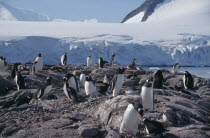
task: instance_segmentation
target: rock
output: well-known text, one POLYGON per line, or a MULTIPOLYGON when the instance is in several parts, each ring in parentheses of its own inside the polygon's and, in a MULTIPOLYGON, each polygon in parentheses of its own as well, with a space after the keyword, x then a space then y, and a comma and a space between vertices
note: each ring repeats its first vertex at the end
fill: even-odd
POLYGON ((123 84, 124 87, 131 87, 138 86, 138 82, 135 80, 126 80, 123 84))
POLYGON ((57 100, 59 98, 55 95, 51 94, 49 95, 48 95, 46 99, 49 100, 57 100))
POLYGON ((98 109, 96 111, 94 115, 102 121, 105 125, 109 125, 111 127, 116 130, 119 130, 120 126, 123 116, 124 112, 129 104, 133 104, 135 108, 139 107, 141 102, 140 99, 140 95, 130 95, 126 96, 120 95, 112 99, 108 100, 104 103, 100 105, 98 109))
POLYGON ((10 136, 14 133, 16 133, 19 129, 20 131, 21 127, 12 125, 13 126, 10 126, 4 129, 3 130, 1 134, 4 136, 10 136))
POLYGON ((78 128, 78 132, 80 136, 87 137, 94 137, 98 135, 99 131, 99 129, 97 125, 93 124, 87 124, 83 125, 78 128))
POLYGON ((5 127, 6 127, 5 124, 1 123, 0 124, 0 134, 5 127))
POLYGON ((120 134, 108 127, 106 127, 106 129, 108 133, 105 138, 121 138, 121 136, 119 135, 120 134))
POLYGON ((184 89, 184 87, 183 80, 180 78, 172 78, 168 79, 165 83, 165 85, 171 88, 179 91, 183 89, 184 89))

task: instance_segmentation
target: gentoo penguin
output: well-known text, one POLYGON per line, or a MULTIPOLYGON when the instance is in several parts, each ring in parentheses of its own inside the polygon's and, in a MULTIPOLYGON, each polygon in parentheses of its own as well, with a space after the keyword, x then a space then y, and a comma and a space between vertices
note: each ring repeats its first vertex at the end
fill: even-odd
POLYGON ((163 124, 159 122, 154 120, 144 119, 143 120, 144 124, 147 134, 151 136, 152 137, 164 137, 167 130, 164 128, 163 124))
POLYGON ((43 60, 41 56, 42 56, 40 52, 39 51, 38 56, 35 60, 36 63, 37 61, 37 72, 43 69, 43 60))
POLYGON ((124 74, 122 73, 126 70, 123 68, 119 68, 118 70, 119 74, 115 75, 112 81, 111 86, 111 92, 113 93, 113 97, 117 97, 115 96, 119 95, 119 93, 121 89, 124 82, 124 74))
POLYGON ((162 73, 161 69, 160 71, 159 69, 158 71, 154 73, 153 78, 153 88, 156 89, 162 89, 164 84, 164 79, 162 73))
POLYGON ((61 65, 66 65, 67 63, 67 53, 65 53, 65 54, 61 56, 61 65))
POLYGON ((19 71, 15 73, 17 74, 16 75, 14 80, 17 86, 17 88, 18 90, 23 89, 25 89, 25 83, 24 79, 20 73, 20 71, 19 71))
POLYGON ((85 89, 86 95, 90 95, 94 93, 97 93, 96 86, 94 84, 91 76, 87 76, 89 77, 86 77, 85 84, 85 89))
POLYGON ((115 62, 115 54, 113 54, 110 61, 110 66, 113 66, 115 62))
POLYGON ((194 86, 194 80, 191 74, 187 71, 186 70, 183 78, 184 88, 187 89, 193 90, 194 86))
POLYGON ((98 61, 99 67, 99 68, 103 68, 106 63, 109 63, 106 61, 104 61, 102 57, 99 57, 98 61))
POLYGON ((44 85, 41 86, 38 90, 37 98, 40 100, 41 100, 47 95, 51 92, 52 88, 52 81, 51 83, 52 79, 51 77, 47 77, 46 81, 45 81, 44 85))
POLYGON ((178 70, 180 67, 179 63, 175 63, 177 64, 173 65, 172 72, 173 74, 177 74, 178 70))
POLYGON ((109 87, 109 83, 105 83, 102 81, 96 81, 95 86, 96 84, 97 91, 102 94, 105 94, 107 92, 109 87))
POLYGON ((35 75, 37 72, 37 62, 36 60, 32 66, 30 72, 31 70, 31 75, 35 75))
POLYGON ((80 83, 83 88, 84 86, 86 76, 84 72, 84 70, 80 75, 80 83))
POLYGON ((133 59, 131 66, 132 69, 135 69, 136 67, 136 59, 133 59))
POLYGON ((14 63, 13 68, 12 66, 11 77, 14 78, 15 78, 17 70, 18 71, 19 71, 18 68, 18 63, 14 63))
POLYGON ((76 92, 79 92, 79 87, 78 82, 75 76, 75 75, 68 73, 70 74, 68 74, 64 77, 67 79, 69 86, 69 87, 73 88, 76 92))
POLYGON ((141 90, 141 95, 143 107, 146 111, 147 110, 153 111, 154 109, 154 95, 153 90, 152 83, 148 82, 150 81, 148 79, 143 86, 141 90))
POLYGON ((0 69, 3 69, 5 65, 4 62, 4 60, 2 56, 0 56, 0 69))
POLYGON ((77 93, 73 88, 69 87, 68 81, 66 77, 64 77, 63 80, 64 84, 63 89, 66 96, 68 97, 69 101, 77 102, 78 100, 78 94, 77 93))
POLYGON ((105 75, 103 81, 103 83, 105 83, 109 84, 110 83, 109 79, 107 75, 105 75))
POLYGON ((121 135, 122 133, 124 134, 131 135, 135 136, 137 134, 138 130, 138 126, 140 122, 140 117, 141 117, 138 112, 134 107, 132 104, 129 104, 126 109, 124 113, 122 121, 120 125, 120 131, 121 135))
POLYGON ((92 59, 90 54, 87 58, 87 65, 88 67, 92 65, 92 59))

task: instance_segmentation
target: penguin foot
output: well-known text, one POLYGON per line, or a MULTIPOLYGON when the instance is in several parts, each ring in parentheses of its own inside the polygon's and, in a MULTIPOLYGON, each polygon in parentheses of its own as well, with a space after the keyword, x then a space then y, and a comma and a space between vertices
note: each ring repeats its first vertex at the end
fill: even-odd
POLYGON ((70 99, 66 100, 70 103, 72 102, 72 99, 70 99))

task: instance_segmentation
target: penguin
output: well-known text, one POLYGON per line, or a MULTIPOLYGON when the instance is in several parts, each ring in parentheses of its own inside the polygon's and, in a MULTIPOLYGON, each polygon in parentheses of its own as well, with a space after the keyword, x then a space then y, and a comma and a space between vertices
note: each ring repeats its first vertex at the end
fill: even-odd
POLYGON ((133 59, 131 66, 132 69, 135 69, 136 67, 136 59, 133 59))
POLYGON ((88 67, 92 65, 92 59, 90 54, 87 58, 87 65, 88 67))
POLYGON ((30 72, 31 70, 31 75, 35 75, 37 72, 37 62, 36 60, 32 66, 30 72))
POLYGON ((99 57, 98 61, 99 67, 99 68, 103 68, 106 63, 109 63, 106 61, 104 61, 102 57, 99 57))
POLYGON ((164 79, 162 73, 161 69, 160 71, 159 69, 158 71, 154 73, 153 78, 153 88, 156 89, 162 89, 164 84, 164 79))
POLYGON ((67 63, 67 53, 65 53, 65 54, 61 56, 61 65, 66 65, 67 63))
POLYGON ((70 74, 66 74, 65 78, 67 79, 69 86, 69 87, 73 88, 76 92, 79 92, 79 87, 78 82, 75 76, 75 75, 68 73, 70 74))
POLYGON ((39 51, 38 56, 35 60, 36 63, 37 61, 36 65, 37 63, 37 70, 36 68, 37 72, 43 69, 43 60, 41 56, 42 56, 40 52, 39 51))
POLYGON ((159 122, 154 120, 144 119, 143 120, 146 131, 146 133, 152 137, 164 137, 166 133, 167 130, 165 128, 162 123, 159 122))
POLYGON ((109 83, 105 83, 102 81, 97 81, 95 84, 98 92, 102 94, 104 94, 108 91, 109 85, 109 83))
POLYGON ((179 63, 175 63, 177 64, 173 65, 172 69, 172 73, 175 74, 177 74, 178 70, 180 67, 179 63))
POLYGON ((115 54, 113 54, 110 61, 110 66, 113 66, 115 62, 115 54))
POLYGON ((105 75, 103 81, 103 83, 105 83, 109 84, 109 82, 110 84, 109 79, 107 75, 105 75))
POLYGON ((68 97, 70 103, 71 101, 75 102, 78 102, 78 94, 77 93, 73 88, 69 87, 69 85, 68 81, 66 77, 64 77, 63 80, 64 84, 63 89, 66 96, 68 97))
POLYGON ((25 89, 25 83, 24 79, 21 74, 19 70, 17 73, 16 71, 16 75, 14 80, 17 86, 17 90, 24 89, 25 89))
POLYGON ((91 76, 87 76, 89 77, 86 77, 85 84, 85 89, 86 95, 90 95, 94 93, 98 93, 95 85, 94 84, 91 76))
POLYGON ((14 78, 15 78, 17 70, 18 71, 19 71, 18 68, 18 63, 14 63, 14 64, 11 71, 11 77, 14 78))
POLYGON ((152 83, 148 82, 150 81, 148 79, 143 86, 141 90, 141 95, 143 107, 146 111, 147 110, 153 111, 154 109, 154 94, 153 90, 152 83))
POLYGON ((42 86, 38 88, 38 92, 37 97, 40 101, 41 100, 45 97, 47 96, 45 95, 47 95, 51 92, 52 88, 52 78, 51 77, 47 77, 46 81, 45 82, 43 86, 42 84, 42 86))
POLYGON ((141 120, 140 121, 140 116, 138 112, 134 107, 132 104, 129 104, 126 109, 124 113, 122 121, 120 125, 120 133, 123 134, 131 135, 135 136, 137 134, 138 130, 138 126, 141 120))
POLYGON ((3 69, 5 65, 4 63, 4 59, 1 55, 0 58, 0 69, 3 69))
POLYGON ((111 91, 113 95, 113 97, 117 97, 115 96, 119 95, 119 93, 121 89, 124 82, 124 74, 122 73, 126 70, 123 68, 118 68, 118 70, 119 74, 115 75, 111 83, 111 91))
POLYGON ((84 70, 80 75, 80 83, 83 88, 84 86, 86 76, 84 72, 84 70))
POLYGON ((186 89, 193 90, 194 86, 194 80, 191 74, 187 71, 185 71, 183 78, 184 88, 186 89))

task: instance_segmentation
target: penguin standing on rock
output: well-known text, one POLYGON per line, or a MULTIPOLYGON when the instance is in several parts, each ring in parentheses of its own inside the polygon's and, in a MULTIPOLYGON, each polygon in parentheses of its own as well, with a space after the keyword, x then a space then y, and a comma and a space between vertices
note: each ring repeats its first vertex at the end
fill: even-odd
POLYGON ((147 110, 153 111, 154 109, 154 95, 153 90, 152 83, 148 82, 150 81, 148 79, 143 86, 141 91, 141 95, 143 107, 146 111, 147 110))
POLYGON ((115 96, 119 95, 119 93, 121 89, 124 82, 124 74, 123 74, 125 70, 124 68, 119 68, 118 70, 119 74, 115 75, 111 83, 111 92, 113 93, 113 97, 117 97, 115 96))
POLYGON ((102 57, 99 57, 98 61, 99 67, 99 68, 103 68, 106 63, 109 63, 106 61, 104 61, 102 57))
POLYGON ((110 61, 110 66, 113 66, 115 62, 115 54, 113 54, 110 61))
POLYGON ((19 71, 18 68, 18 63, 14 63, 13 68, 12 66, 11 77, 14 78, 15 78, 17 70, 18 71, 19 71))
POLYGON ((0 69, 3 69, 5 65, 4 62, 4 60, 2 56, 0 56, 0 69))
POLYGON ((194 84, 194 80, 191 74, 187 71, 186 70, 183 78, 183 81, 185 89, 193 90, 194 84))
POLYGON ((37 62, 36 60, 32 66, 30 72, 31 70, 31 75, 35 75, 37 72, 37 62))
POLYGON ((64 84, 63 89, 66 96, 68 97, 70 103, 72 100, 74 102, 78 102, 78 94, 77 93, 73 88, 69 87, 68 81, 66 77, 64 77, 63 80, 64 84))
POLYGON ((37 61, 37 72, 43 69, 43 60, 41 56, 42 56, 40 52, 39 51, 38 56, 35 60, 36 63, 37 61))
POLYGON ((73 88, 78 94, 79 90, 79 87, 78 82, 75 76, 75 75, 68 73, 70 74, 68 74, 64 77, 67 79, 69 87, 73 88))
POLYGON ((162 123, 159 122, 154 120, 144 119, 143 120, 144 124, 147 134, 152 137, 164 137, 166 135, 166 131, 167 131, 164 127, 162 123))
POLYGON ((21 74, 19 70, 17 73, 16 71, 16 75, 14 80, 17 86, 18 91, 19 90, 22 89, 25 89, 25 83, 24 79, 21 74))
POLYGON ((134 107, 132 104, 129 104, 126 109, 124 113, 122 121, 120 127, 120 133, 125 133, 123 134, 131 135, 135 136, 137 134, 138 130, 138 126, 140 122, 140 116, 138 112, 134 107))
POLYGON ((136 59, 133 59, 131 66, 132 69, 135 69, 136 67, 136 59))
POLYGON ((87 58, 87 65, 88 67, 92 65, 92 59, 90 54, 87 58))
POLYGON ((65 53, 65 54, 61 56, 61 65, 66 65, 67 63, 67 53, 65 53))
POLYGON ((98 93, 95 85, 94 84, 91 76, 87 76, 89 77, 86 77, 85 84, 85 89, 86 95, 90 95, 94 93, 98 93))
POLYGON ((172 71, 172 73, 175 74, 177 74, 178 70, 180 67, 179 63, 177 63, 173 66, 172 71))
POLYGON ((41 86, 38 90, 37 98, 41 100, 45 97, 47 96, 45 95, 47 95, 51 92, 52 88, 52 78, 51 77, 47 77, 46 81, 45 81, 44 85, 41 86))
POLYGON ((161 69, 160 71, 159 69, 158 71, 154 73, 153 78, 153 88, 156 89, 162 89, 164 84, 164 79, 162 73, 161 69))

